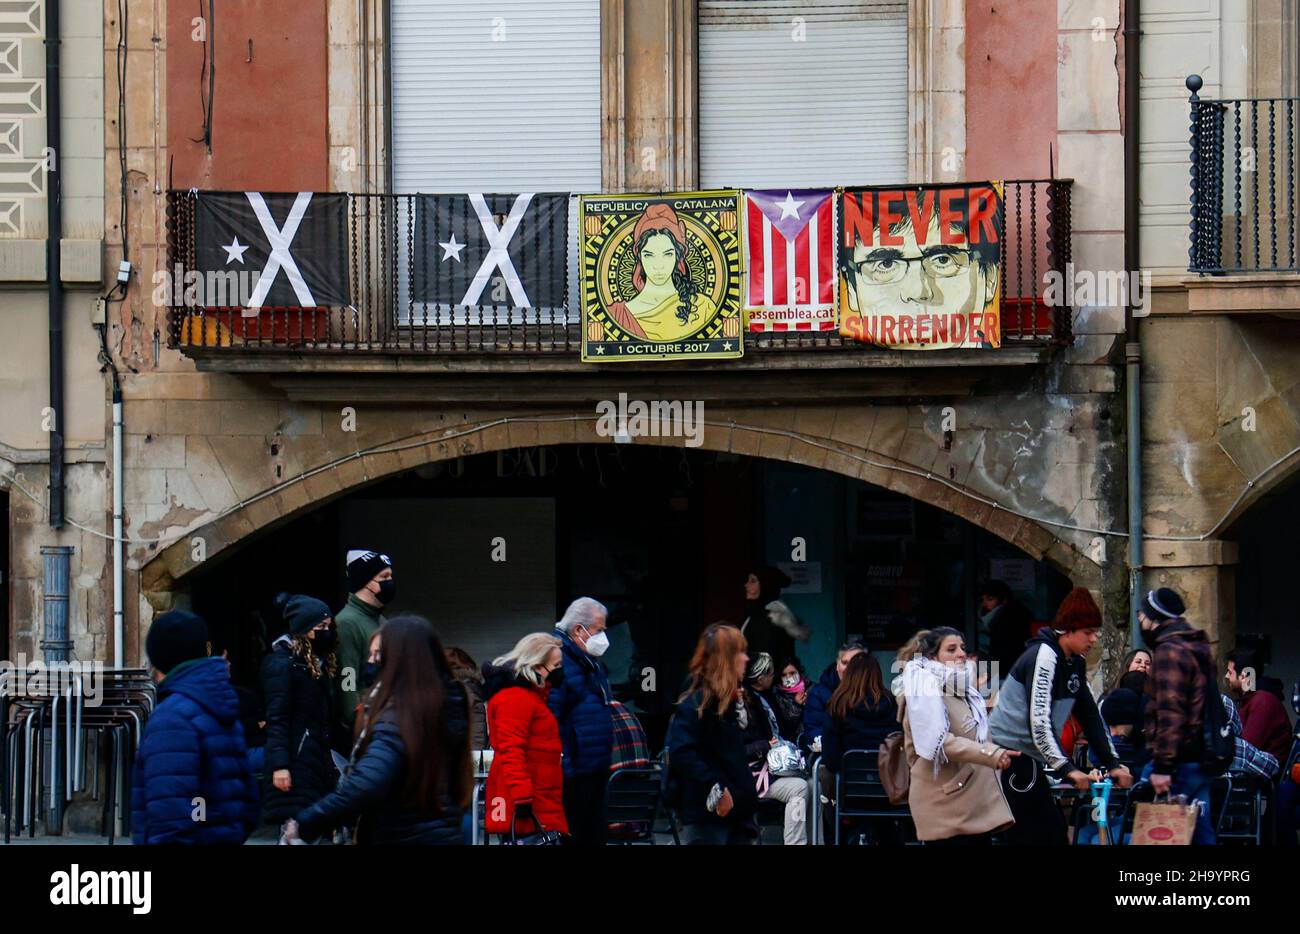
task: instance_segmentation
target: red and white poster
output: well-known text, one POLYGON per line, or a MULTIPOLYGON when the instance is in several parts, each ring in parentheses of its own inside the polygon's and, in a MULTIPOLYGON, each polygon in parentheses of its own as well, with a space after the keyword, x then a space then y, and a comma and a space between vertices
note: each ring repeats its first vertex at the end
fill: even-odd
POLYGON ((999 279, 1004 208, 1001 182, 929 185, 902 188, 850 188, 839 194, 841 334, 855 340, 895 349, 996 348, 1001 346, 999 279))
POLYGON ((785 190, 749 191, 745 194, 746 224, 746 267, 745 306, 749 331, 824 331, 836 328, 834 199, 832 190, 785 190))

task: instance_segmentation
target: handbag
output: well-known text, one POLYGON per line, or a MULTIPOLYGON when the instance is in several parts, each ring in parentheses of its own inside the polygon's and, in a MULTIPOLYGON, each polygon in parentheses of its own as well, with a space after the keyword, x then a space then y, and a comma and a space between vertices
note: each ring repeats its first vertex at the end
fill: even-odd
POLYGON ((503 845, 527 846, 548 845, 562 845, 562 835, 557 831, 539 830, 522 837, 518 836, 516 828, 516 816, 512 815, 509 839, 502 841, 503 845))
POLYGON ((1132 834, 1132 845, 1189 845, 1192 841, 1195 831, 1201 803, 1194 801, 1189 804, 1167 798, 1164 802, 1157 801, 1137 803, 1132 834))
POLYGON ((902 732, 895 732, 888 735, 882 742, 879 749, 877 764, 881 783, 892 805, 902 805, 907 803, 910 789, 910 767, 906 759, 904 744, 904 736, 902 732))
POLYGON ((775 778, 786 777, 806 777, 806 764, 803 754, 793 742, 782 739, 770 748, 766 756, 766 768, 769 775, 775 778))

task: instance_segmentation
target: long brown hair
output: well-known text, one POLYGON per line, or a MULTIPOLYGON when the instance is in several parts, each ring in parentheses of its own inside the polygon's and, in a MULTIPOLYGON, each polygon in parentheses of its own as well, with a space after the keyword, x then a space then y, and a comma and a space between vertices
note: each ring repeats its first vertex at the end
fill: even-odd
POLYGON ((712 707, 719 716, 723 716, 735 699, 741 680, 736 673, 736 658, 747 648, 747 641, 739 629, 723 621, 708 626, 700 636, 689 666, 689 683, 679 702, 698 691, 701 695, 699 711, 712 707))
POLYGON ((1117 690, 1120 686, 1120 682, 1129 671, 1130 666, 1138 654, 1146 654, 1149 658, 1153 657, 1151 651, 1143 647, 1139 647, 1131 650, 1124 656, 1121 664, 1116 671, 1109 687, 1109 691, 1117 690))
POLYGON ((846 667, 844 675, 829 701, 827 710, 830 715, 844 720, 851 711, 865 703, 869 697, 873 706, 881 703, 885 697, 882 672, 878 661, 869 653, 858 653, 851 658, 846 667))
POLYGON ((431 623, 418 616, 399 616, 385 622, 380 631, 381 659, 377 685, 367 703, 364 728, 371 739, 376 721, 385 714, 396 722, 406 753, 406 784, 402 792, 405 802, 436 813, 440 810, 440 793, 445 792, 448 799, 463 808, 469 801, 471 789, 471 762, 467 738, 453 739, 448 733, 444 706, 449 702, 448 687, 454 682, 442 645, 431 623))

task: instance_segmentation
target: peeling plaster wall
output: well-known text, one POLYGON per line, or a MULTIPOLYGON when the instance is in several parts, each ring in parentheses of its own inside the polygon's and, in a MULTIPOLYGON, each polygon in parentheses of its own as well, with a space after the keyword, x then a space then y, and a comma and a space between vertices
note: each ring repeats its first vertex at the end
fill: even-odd
MULTIPOLYGON (((196 542, 209 562, 250 534, 383 476, 465 454, 533 444, 611 443, 595 434, 595 407, 576 409, 459 410, 431 405, 355 404, 356 431, 343 431, 342 404, 288 401, 257 378, 197 375, 182 382, 166 377, 173 397, 137 407, 127 444, 127 518, 132 538, 160 539, 157 545, 131 546, 129 567, 140 583, 140 625, 184 596, 184 575, 193 568, 196 542), (550 416, 572 414, 580 421, 515 422, 439 442, 438 437, 509 416, 550 416), (395 452, 355 453, 427 435, 430 445, 395 452), (303 481, 295 478, 333 464, 303 481)), ((1121 519, 1115 495, 1123 468, 1114 434, 1114 396, 1107 393, 1049 391, 1049 385, 1069 382, 1072 365, 1062 358, 1015 388, 912 405, 832 404, 759 408, 707 402, 704 448, 790 461, 855 476, 945 508, 1053 563, 1077 582, 1097 590, 1112 617, 1123 618, 1105 571, 1123 558, 1119 539, 1098 543, 1098 535, 1052 529, 980 503, 979 496, 1047 520, 1106 529, 1117 528, 1121 519), (946 480, 975 496, 967 496, 924 476, 863 464, 863 459, 908 467, 946 480), (944 409, 951 406, 958 426, 945 450, 944 409), (797 433, 798 439, 769 431, 797 433)), ((142 375, 131 380, 136 394, 149 392, 148 383, 165 377, 142 375)), ((682 444, 680 439, 644 439, 648 443, 682 444)))
POLYGON ((1144 358, 1143 409, 1144 531, 1150 536, 1208 538, 1204 541, 1147 541, 1148 580, 1151 586, 1172 586, 1186 595, 1190 618, 1228 646, 1236 638, 1231 521, 1296 474, 1300 460, 1293 452, 1300 447, 1300 322, 1267 316, 1157 315, 1141 323, 1144 358))

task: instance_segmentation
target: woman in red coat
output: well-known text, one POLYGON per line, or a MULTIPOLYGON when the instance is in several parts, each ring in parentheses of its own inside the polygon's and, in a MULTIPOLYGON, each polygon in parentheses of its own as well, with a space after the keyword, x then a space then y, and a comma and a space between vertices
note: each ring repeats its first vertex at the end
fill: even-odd
POLYGON ((489 737, 494 754, 486 785, 486 832, 522 836, 543 830, 568 833, 563 804, 562 747, 558 724, 545 701, 552 685, 563 678, 562 659, 559 640, 551 634, 538 633, 525 636, 508 654, 483 667, 489 737))

